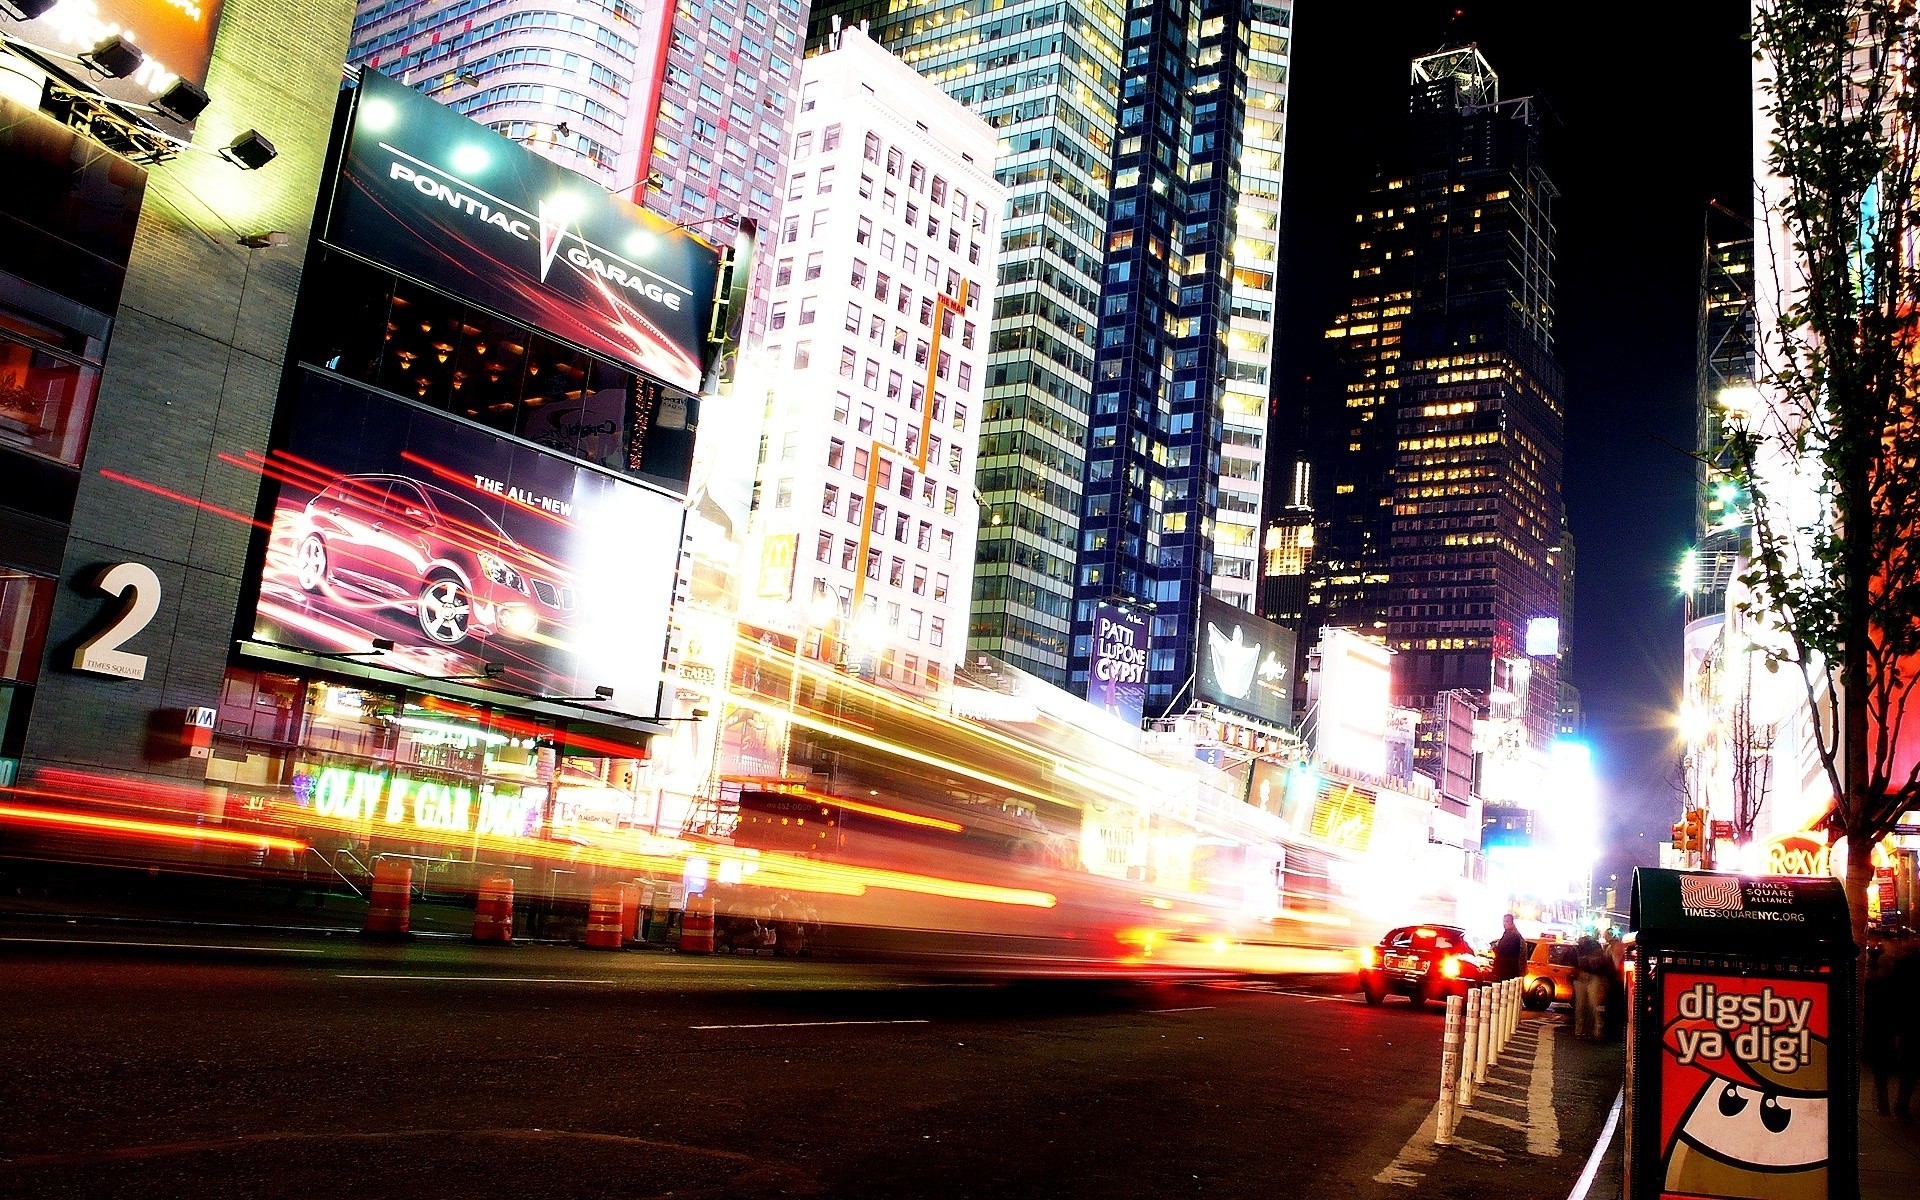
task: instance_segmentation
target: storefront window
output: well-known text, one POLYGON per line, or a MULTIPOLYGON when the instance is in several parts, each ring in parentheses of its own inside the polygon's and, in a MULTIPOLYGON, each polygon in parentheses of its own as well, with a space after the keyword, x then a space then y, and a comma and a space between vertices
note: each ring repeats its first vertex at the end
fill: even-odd
POLYGON ((43 652, 48 620, 54 589, 54 580, 0 567, 0 681, 30 684, 36 682, 43 652))
POLYGON ((329 255, 309 273, 298 344, 304 361, 607 469, 683 488, 690 473, 695 399, 627 369, 342 255, 329 255))
POLYGON ((77 358, 56 352, 54 347, 71 340, 60 331, 0 307, 0 444, 76 466, 83 451, 99 376, 97 368, 77 358))
POLYGON ((462 864, 503 864, 554 841, 585 845, 624 845, 656 815, 650 799, 640 796, 636 760, 558 753, 564 733, 519 713, 435 697, 235 668, 229 671, 222 697, 208 779, 226 786, 228 812, 302 828, 325 857, 347 854, 364 870, 367 854, 416 858, 434 870, 454 870, 462 864))

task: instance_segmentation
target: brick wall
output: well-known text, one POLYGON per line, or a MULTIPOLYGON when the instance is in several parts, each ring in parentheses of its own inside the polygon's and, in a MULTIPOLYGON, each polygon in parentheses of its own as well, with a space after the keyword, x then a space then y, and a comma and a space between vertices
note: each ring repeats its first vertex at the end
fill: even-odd
POLYGON ((251 530, 246 521, 114 480, 109 471, 249 519, 254 511, 259 477, 220 459, 265 451, 285 358, 288 329, 316 204, 353 13, 352 0, 227 0, 206 87, 214 102, 200 120, 195 143, 214 150, 256 126, 280 151, 268 167, 248 173, 207 154, 189 153, 153 169, 104 370, 52 621, 48 662, 36 694, 22 763, 27 774, 49 764, 156 777, 200 778, 205 766, 168 747, 165 714, 216 702, 231 643, 251 530), (145 680, 132 681, 70 670, 75 640, 107 623, 118 604, 88 586, 100 566, 138 561, 154 569, 162 587, 159 611, 123 649, 149 657, 145 680), (248 250, 238 239, 269 230, 289 235, 283 247, 248 250))

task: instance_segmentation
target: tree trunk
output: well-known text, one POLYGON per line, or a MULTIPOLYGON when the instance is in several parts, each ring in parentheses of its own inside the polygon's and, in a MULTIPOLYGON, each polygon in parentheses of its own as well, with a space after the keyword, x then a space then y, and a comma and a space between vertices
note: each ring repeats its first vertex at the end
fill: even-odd
POLYGON ((1868 920, 1868 890, 1874 886, 1874 870, 1872 862, 1873 843, 1864 837, 1848 836, 1844 882, 1854 940, 1856 948, 1864 957, 1868 920))

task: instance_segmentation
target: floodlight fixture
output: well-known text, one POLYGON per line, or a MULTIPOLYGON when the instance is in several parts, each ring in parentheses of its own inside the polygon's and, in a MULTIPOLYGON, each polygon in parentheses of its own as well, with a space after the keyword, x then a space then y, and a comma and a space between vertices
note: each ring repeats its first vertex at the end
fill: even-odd
POLYGON ((101 75, 111 78, 126 78, 139 69, 146 59, 145 53, 123 34, 117 34, 99 42, 90 50, 79 56, 79 61, 101 75))
POLYGON ((209 106, 210 98, 204 90, 187 79, 178 78, 163 92, 153 100, 152 107, 162 114, 184 123, 191 123, 209 106))
POLYGON ((232 143, 219 152, 222 157, 245 170, 258 170, 277 158, 278 152, 271 142, 257 131, 251 129, 237 136, 232 143))

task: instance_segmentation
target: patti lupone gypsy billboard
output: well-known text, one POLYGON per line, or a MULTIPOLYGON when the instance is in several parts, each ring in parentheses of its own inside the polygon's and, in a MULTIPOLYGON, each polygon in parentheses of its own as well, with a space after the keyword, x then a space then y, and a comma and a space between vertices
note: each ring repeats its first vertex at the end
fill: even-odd
POLYGON ((715 249, 672 224, 370 69, 363 69, 324 239, 330 243, 689 391, 698 391, 707 359, 719 257, 715 249))
POLYGON ((684 509, 666 495, 318 373, 305 372, 286 407, 284 443, 261 464, 274 505, 254 616, 253 637, 262 642, 328 654, 369 655, 363 660, 425 678, 459 678, 471 686, 541 697, 584 698, 596 708, 638 716, 655 713, 684 509), (375 638, 393 645, 372 656, 375 638))

